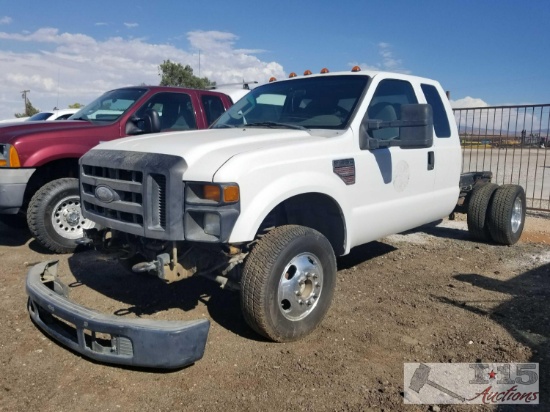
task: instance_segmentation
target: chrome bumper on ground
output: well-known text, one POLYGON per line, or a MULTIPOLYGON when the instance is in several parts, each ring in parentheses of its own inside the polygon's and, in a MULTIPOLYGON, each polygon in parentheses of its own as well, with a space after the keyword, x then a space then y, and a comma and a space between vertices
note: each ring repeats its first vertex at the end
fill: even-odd
POLYGON ((207 319, 188 321, 163 321, 143 319, 125 319, 118 316, 103 314, 79 305, 68 299, 68 288, 57 279, 57 261, 48 261, 32 266, 27 275, 26 290, 29 297, 28 304, 29 314, 36 325, 58 342, 85 356, 102 362, 141 367, 176 369, 193 363, 203 356, 210 324, 207 319))

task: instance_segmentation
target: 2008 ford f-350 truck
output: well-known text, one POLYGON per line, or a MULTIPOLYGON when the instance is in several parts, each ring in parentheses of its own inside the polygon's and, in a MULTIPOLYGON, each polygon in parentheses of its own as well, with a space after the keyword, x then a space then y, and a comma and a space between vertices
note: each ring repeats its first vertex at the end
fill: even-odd
MULTIPOLYGON (((456 212, 468 212, 468 226, 474 238, 512 245, 520 238, 525 218, 525 195, 521 186, 490 184, 491 172, 461 174, 461 148, 452 110, 439 83, 429 79, 392 73, 359 71, 356 67, 352 72, 309 74, 259 86, 222 115, 209 130, 186 133, 183 139, 177 133, 127 138, 98 145, 80 159, 80 184, 83 215, 106 229, 89 231, 81 243, 93 243, 98 249, 119 251, 122 260, 136 272, 150 273, 170 282, 201 274, 239 292, 245 320, 258 333, 277 342, 297 340, 316 329, 331 305, 336 279, 336 256, 346 255, 353 247, 439 219, 456 212)), ((89 357, 112 363, 173 368, 194 362, 203 355, 209 325, 207 320, 160 324, 144 320, 126 321, 86 309, 69 300, 55 276, 56 262, 46 262, 31 268, 27 280, 30 314, 37 324, 53 337, 89 357), (99 342, 95 333, 109 334, 110 340, 99 342), (68 322, 75 331, 65 334, 68 322)))

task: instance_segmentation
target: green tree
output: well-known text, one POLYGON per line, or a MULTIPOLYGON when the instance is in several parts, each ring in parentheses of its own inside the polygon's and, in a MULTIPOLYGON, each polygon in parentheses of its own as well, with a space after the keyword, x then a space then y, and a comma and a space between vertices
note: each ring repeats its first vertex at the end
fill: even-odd
POLYGON ((17 118, 25 117, 29 117, 39 112, 39 110, 35 108, 32 104, 29 99, 27 99, 25 107, 25 112, 23 113, 16 113, 13 115, 17 118))
POLYGON ((159 65, 159 76, 161 76, 160 86, 175 86, 204 89, 214 86, 216 83, 210 81, 207 77, 200 78, 193 75, 193 69, 188 65, 184 66, 179 63, 175 63, 165 59, 162 64, 159 65))
POLYGON ((77 102, 76 103, 68 105, 68 108, 74 109, 78 109, 82 107, 83 107, 83 105, 77 102))

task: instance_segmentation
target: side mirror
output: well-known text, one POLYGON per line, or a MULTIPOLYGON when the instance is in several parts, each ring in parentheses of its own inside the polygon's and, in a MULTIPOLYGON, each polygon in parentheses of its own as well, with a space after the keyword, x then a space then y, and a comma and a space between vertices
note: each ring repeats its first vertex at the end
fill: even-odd
POLYGON ((360 133, 360 146, 362 150, 371 150, 385 147, 398 146, 402 148, 427 148, 432 146, 433 142, 433 114, 431 105, 427 104, 407 104, 401 106, 401 120, 384 121, 382 120, 365 118, 361 124, 360 133), (376 139, 371 136, 371 130, 388 129, 389 128, 399 128, 399 136, 388 140, 382 139, 376 139))
POLYGON ((157 111, 153 109, 147 109, 144 114, 142 118, 134 117, 130 118, 126 126, 126 135, 133 135, 153 133, 157 133, 161 131, 160 124, 160 117, 157 111))
POLYGON ((427 148, 433 146, 433 113, 431 105, 427 104, 409 104, 401 106, 401 116, 403 124, 400 128, 399 146, 403 148, 427 148))
POLYGON ((144 123, 143 127, 144 133, 158 133, 161 129, 159 113, 155 110, 150 108, 145 111, 144 116, 142 120, 144 123))

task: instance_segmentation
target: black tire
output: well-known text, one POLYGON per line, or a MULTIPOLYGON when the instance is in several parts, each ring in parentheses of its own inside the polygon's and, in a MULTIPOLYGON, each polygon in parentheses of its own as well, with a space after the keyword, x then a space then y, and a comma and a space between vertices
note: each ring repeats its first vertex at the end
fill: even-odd
POLYGON ((491 236, 487 222, 487 217, 492 197, 499 186, 493 183, 487 183, 474 188, 470 196, 467 213, 467 218, 468 230, 472 238, 482 241, 491 241, 491 236))
POLYGON ((27 220, 30 231, 42 246, 55 253, 71 253, 76 247, 75 239, 83 237, 83 229, 89 229, 95 226, 93 222, 83 218, 81 214, 78 178, 62 178, 48 183, 38 190, 32 198, 27 211, 27 220))
POLYGON ((292 225, 286 225, 271 230, 256 244, 245 261, 241 283, 241 306, 245 320, 256 332, 276 342, 285 342, 297 340, 312 332, 320 323, 329 309, 334 292, 336 276, 336 260, 331 244, 321 233, 307 227, 292 225))
POLYGON ((488 215, 488 224, 492 239, 498 243, 506 245, 512 245, 516 243, 521 236, 525 222, 526 204, 526 198, 524 190, 520 185, 502 185, 495 193, 493 197, 488 215))
POLYGON ((0 222, 6 226, 16 229, 20 229, 27 228, 27 223, 26 216, 22 213, 15 214, 0 214, 0 222))

